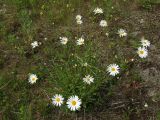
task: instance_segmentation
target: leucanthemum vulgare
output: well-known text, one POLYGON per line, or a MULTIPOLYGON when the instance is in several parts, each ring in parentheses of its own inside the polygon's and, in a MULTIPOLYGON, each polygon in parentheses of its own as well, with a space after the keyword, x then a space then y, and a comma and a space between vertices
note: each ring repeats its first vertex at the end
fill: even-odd
POLYGON ((81 103, 81 99, 77 98, 79 97, 75 95, 76 96, 72 96, 67 100, 67 104, 68 108, 72 111, 75 111, 80 109, 82 101, 81 103))
POLYGON ((143 47, 139 47, 137 52, 140 58, 146 58, 148 55, 148 50, 147 49, 143 47))
POLYGON ((29 82, 29 83, 33 84, 36 83, 37 79, 38 81, 38 78, 36 74, 29 74, 29 80, 28 78, 29 82))
POLYGON ((150 41, 146 39, 143 37, 141 39, 141 43, 143 47, 150 47, 150 41))
POLYGON ((35 48, 39 46, 39 45, 38 41, 35 41, 31 43, 32 48, 35 48))
POLYGON ((84 43, 84 39, 82 37, 78 39, 76 44, 79 45, 83 45, 84 43))
POLYGON ((90 85, 90 84, 94 82, 94 78, 92 76, 88 75, 87 75, 83 78, 83 82, 85 82, 85 83, 90 85))
POLYGON ((107 68, 107 70, 111 76, 115 76, 120 73, 119 72, 120 67, 116 64, 110 64, 107 68))
POLYGON ((99 7, 95 8, 93 12, 95 13, 93 14, 102 14, 103 12, 102 8, 97 8, 99 7))
POLYGON ((119 36, 122 37, 128 36, 127 35, 127 34, 126 30, 123 29, 119 29, 118 32, 119 36))
POLYGON ((60 40, 61 44, 65 45, 66 43, 67 45, 68 39, 67 37, 66 37, 60 37, 60 40))
POLYGON ((102 27, 107 27, 108 25, 106 20, 101 20, 99 25, 102 27))
POLYGON ((57 94, 53 96, 52 101, 53 105, 57 106, 61 106, 63 104, 64 98, 61 96, 63 95, 57 94))

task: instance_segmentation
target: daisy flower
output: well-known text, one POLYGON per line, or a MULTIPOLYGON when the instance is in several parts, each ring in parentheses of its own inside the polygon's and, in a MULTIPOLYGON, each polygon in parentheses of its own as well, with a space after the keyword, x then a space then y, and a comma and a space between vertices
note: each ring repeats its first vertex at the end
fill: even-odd
POLYGON ((84 43, 84 39, 82 37, 77 40, 77 45, 83 45, 84 43))
POLYGON ((90 85, 92 82, 93 84, 94 78, 92 76, 88 75, 86 75, 83 79, 84 82, 90 85))
POLYGON ((66 43, 67 45, 68 39, 67 37, 66 37, 60 37, 60 40, 61 44, 65 45, 66 43))
POLYGON ((36 83, 37 79, 38 81, 38 78, 36 74, 29 74, 29 80, 28 78, 29 82, 29 83, 33 84, 36 83))
POLYGON ((150 41, 145 39, 146 38, 142 37, 141 42, 142 46, 145 47, 149 47, 150 45, 150 41))
POLYGON ((84 22, 81 20, 77 20, 77 22, 76 20, 77 24, 82 24, 84 22))
POLYGON ((97 8, 99 7, 95 8, 93 12, 95 13, 93 14, 102 14, 103 12, 102 8, 97 8))
POLYGON ((83 64, 84 67, 87 67, 88 65, 87 61, 86 63, 83 64))
POLYGON ((119 29, 118 32, 119 36, 122 37, 128 36, 127 35, 127 34, 126 30, 123 29, 119 29))
POLYGON ((108 37, 109 35, 108 31, 107 33, 104 34, 108 37))
POLYGON ((139 47, 137 52, 140 58, 146 58, 148 56, 148 52, 146 48, 142 47, 139 47))
POLYGON ((119 69, 120 69, 118 65, 116 64, 110 64, 107 69, 107 70, 111 76, 117 76, 115 75, 119 74, 119 69))
POLYGON ((61 96, 63 95, 57 94, 55 95, 54 95, 52 99, 52 103, 56 106, 61 106, 63 104, 64 98, 61 96))
POLYGON ((79 97, 75 95, 76 96, 71 96, 67 101, 67 105, 70 110, 73 111, 79 110, 81 106, 80 107, 81 103, 81 99, 77 98, 79 97))
POLYGON ((146 107, 147 109, 148 105, 147 102, 146 104, 145 102, 144 107, 146 107))
POLYGON ((101 20, 99 25, 102 27, 107 27, 108 25, 106 20, 101 20))
POLYGON ((81 15, 77 15, 76 18, 76 20, 81 20, 82 16, 81 15))
POLYGON ((44 40, 47 41, 47 39, 49 38, 45 37, 44 40))
POLYGON ((39 45, 37 41, 33 41, 35 42, 31 43, 32 48, 38 47, 39 45))

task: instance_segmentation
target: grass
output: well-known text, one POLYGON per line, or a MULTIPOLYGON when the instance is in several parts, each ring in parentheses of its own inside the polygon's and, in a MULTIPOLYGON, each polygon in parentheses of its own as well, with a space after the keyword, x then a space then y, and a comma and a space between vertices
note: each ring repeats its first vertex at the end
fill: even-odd
POLYGON ((140 0, 140 3, 143 8, 150 10, 153 8, 153 5, 158 4, 160 4, 160 0, 140 0))
MULTIPOLYGON (((104 108, 105 102, 114 96, 113 88, 118 86, 125 78, 130 85, 133 81, 142 82, 141 76, 139 74, 137 64, 145 64, 148 60, 140 60, 136 54, 137 47, 139 47, 139 37, 129 34, 127 38, 120 38, 117 34, 117 30, 124 27, 126 29, 124 24, 115 27, 113 21, 119 18, 118 14, 122 15, 122 18, 130 13, 128 11, 121 13, 122 9, 121 7, 131 2, 120 0, 121 1, 104 0, 100 1, 96 0, 82 1, 84 0, 71 0, 67 1, 61 0, 50 0, 46 1, 28 0, 5 0, 0 2, 3 11, 6 9, 4 13, 0 11, 0 17, 3 17, 0 21, 0 103, 0 118, 7 120, 11 119, 20 120, 45 119, 69 119, 74 118, 75 115, 80 115, 85 112, 89 114, 98 109, 104 108), (62 94, 66 100, 73 95, 77 95, 82 101, 81 112, 71 112, 64 104, 60 108, 53 106, 51 99, 56 94, 62 94), (109 76, 106 71, 107 65, 114 63, 119 65, 121 69, 121 74, 114 77, 109 76), (28 77, 29 73, 33 73, 38 76, 38 80, 36 84, 31 85, 28 81, 28 77), (86 85, 82 80, 86 75, 90 75, 94 77, 94 83, 90 85, 86 85), (100 7, 104 9, 104 14, 95 16, 93 13, 94 7, 100 7), (76 25, 75 16, 80 13, 84 22, 81 26, 76 25), (110 26, 106 28, 100 28, 98 22, 103 19, 107 20, 110 26), (82 46, 76 46, 76 39, 81 37, 83 36, 85 40, 85 44, 82 46), (63 36, 68 37, 69 42, 65 45, 60 44, 59 37, 63 36), (41 45, 34 49, 31 48, 31 42, 37 41, 41 43, 41 45), (109 32, 109 39, 104 33, 109 32), (130 61, 134 58, 135 62, 130 61), (89 65, 84 66, 85 62, 89 65), (54 112, 57 115, 53 115, 54 112)), ((155 5, 158 1, 143 1, 145 0, 139 2, 143 7, 148 8, 152 7, 153 2, 155 5)), ((128 111, 123 115, 126 120, 127 118, 132 112, 128 111)))

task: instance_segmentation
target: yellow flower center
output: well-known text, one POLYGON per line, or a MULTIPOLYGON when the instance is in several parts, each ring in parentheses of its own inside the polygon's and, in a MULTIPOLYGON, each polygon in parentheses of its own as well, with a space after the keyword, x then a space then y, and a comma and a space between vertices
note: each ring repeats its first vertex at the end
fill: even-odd
POLYGON ((33 76, 32 81, 36 81, 36 78, 34 77, 33 76))
POLYGON ((56 102, 60 102, 60 98, 56 98, 56 102))
POLYGON ((144 51, 141 51, 138 53, 143 54, 144 54, 144 51))
POLYGON ((76 101, 72 101, 71 103, 74 107, 75 106, 77 102, 76 101))
POLYGON ((113 68, 110 70, 114 71, 117 69, 113 68))

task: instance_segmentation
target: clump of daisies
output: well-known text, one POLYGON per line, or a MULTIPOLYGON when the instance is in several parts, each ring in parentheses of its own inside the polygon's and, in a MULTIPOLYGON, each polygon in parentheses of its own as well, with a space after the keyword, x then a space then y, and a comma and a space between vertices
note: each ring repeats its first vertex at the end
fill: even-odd
POLYGON ((148 50, 144 47, 139 47, 137 52, 140 58, 146 58, 148 55, 148 50))
POLYGON ((37 83, 35 82, 39 79, 38 78, 36 74, 29 74, 29 79, 28 80, 30 84, 32 84, 37 83))
POLYGON ((85 83, 90 85, 90 84, 94 82, 94 78, 92 76, 88 75, 87 75, 83 78, 83 82, 85 82, 85 83))
POLYGON ((35 41, 31 43, 32 48, 34 48, 38 47, 41 43, 37 41, 35 41))
POLYGON ((99 7, 95 8, 93 12, 95 13, 93 14, 102 14, 103 12, 102 8, 97 8, 99 7))
POLYGON ((108 73, 112 76, 117 76, 115 75, 119 74, 120 67, 116 64, 110 64, 107 68, 108 73))
POLYGON ((58 94, 57 94, 53 96, 52 101, 53 105, 57 106, 61 106, 63 103, 64 99, 62 95, 58 94))
POLYGON ((128 36, 127 35, 127 34, 126 30, 123 29, 119 29, 118 32, 119 36, 122 37, 128 36))
POLYGON ((77 14, 76 19, 77 24, 82 24, 83 23, 82 18, 82 16, 80 15, 78 15, 77 14))
POLYGON ((141 39, 141 43, 143 47, 150 47, 150 41, 146 39, 143 37, 141 39))
POLYGON ((148 56, 148 52, 147 48, 150 47, 150 41, 146 39, 143 37, 141 39, 141 47, 138 48, 137 52, 140 58, 146 58, 148 56))
POLYGON ((66 43, 67 45, 68 39, 67 37, 66 37, 60 37, 60 40, 61 44, 65 45, 66 43))
POLYGON ((83 39, 82 37, 78 39, 76 43, 78 45, 83 45, 84 43, 84 37, 83 39))
POLYGON ((108 25, 106 20, 101 20, 99 25, 102 27, 107 27, 108 25))
POLYGON ((80 109, 82 101, 81 103, 81 99, 77 98, 79 97, 75 95, 75 96, 68 97, 70 98, 67 100, 67 104, 68 108, 72 111, 75 111, 80 109))
MULTIPOLYGON (((79 97, 75 95, 76 96, 73 96, 69 97, 69 98, 66 103, 68 108, 72 111, 75 111, 80 109, 82 101, 81 103, 81 99, 79 99, 79 97)), ((64 104, 64 99, 62 95, 58 94, 55 94, 52 99, 52 104, 59 107, 62 106, 63 102, 64 104)))

